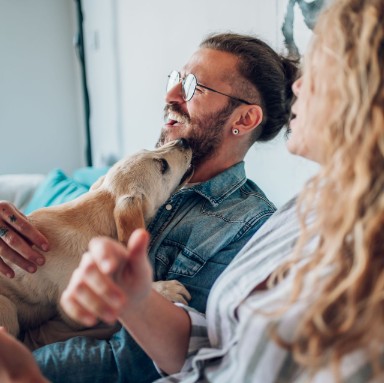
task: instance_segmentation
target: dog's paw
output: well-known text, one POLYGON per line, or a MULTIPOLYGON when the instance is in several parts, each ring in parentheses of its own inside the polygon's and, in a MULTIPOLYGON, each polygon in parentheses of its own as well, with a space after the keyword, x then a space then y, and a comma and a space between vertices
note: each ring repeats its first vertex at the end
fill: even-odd
POLYGON ((188 302, 191 298, 191 296, 186 288, 179 281, 175 280, 170 280, 168 281, 161 281, 153 282, 153 288, 159 293, 169 300, 175 302, 182 303, 188 305, 188 302))

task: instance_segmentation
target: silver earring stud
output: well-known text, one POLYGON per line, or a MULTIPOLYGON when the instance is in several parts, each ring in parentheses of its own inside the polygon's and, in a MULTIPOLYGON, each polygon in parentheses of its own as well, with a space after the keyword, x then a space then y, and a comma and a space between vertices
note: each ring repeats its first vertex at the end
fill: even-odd
POLYGON ((235 129, 232 130, 233 134, 235 135, 239 134, 239 130, 235 128, 235 129))

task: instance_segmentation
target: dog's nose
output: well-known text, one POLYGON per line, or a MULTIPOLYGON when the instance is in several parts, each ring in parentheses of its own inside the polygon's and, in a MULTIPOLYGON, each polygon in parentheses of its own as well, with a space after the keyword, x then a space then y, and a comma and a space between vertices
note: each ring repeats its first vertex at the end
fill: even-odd
POLYGON ((189 149, 190 147, 190 146, 187 140, 183 138, 182 138, 178 140, 177 141, 177 145, 184 149, 189 149))

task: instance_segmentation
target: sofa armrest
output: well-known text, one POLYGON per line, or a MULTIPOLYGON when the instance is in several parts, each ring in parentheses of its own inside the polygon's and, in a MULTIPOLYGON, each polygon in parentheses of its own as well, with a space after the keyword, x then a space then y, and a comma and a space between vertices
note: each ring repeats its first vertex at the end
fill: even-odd
POLYGON ((19 209, 23 211, 28 204, 32 197, 38 185, 43 181, 46 176, 43 174, 8 174, 6 175, 0 175, 0 200, 6 200, 11 202, 19 209))

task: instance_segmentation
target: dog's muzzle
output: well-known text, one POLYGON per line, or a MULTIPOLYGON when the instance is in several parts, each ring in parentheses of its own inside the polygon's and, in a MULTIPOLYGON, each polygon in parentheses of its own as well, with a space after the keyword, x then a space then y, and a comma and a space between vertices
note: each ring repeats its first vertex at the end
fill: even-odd
POLYGON ((190 149, 190 146, 187 140, 183 138, 181 138, 176 141, 176 145, 182 148, 183 149, 190 149))
POLYGON ((180 182, 179 187, 183 185, 189 181, 193 175, 194 171, 193 167, 194 166, 190 165, 186 172, 183 176, 180 182))

